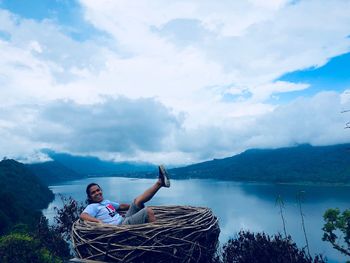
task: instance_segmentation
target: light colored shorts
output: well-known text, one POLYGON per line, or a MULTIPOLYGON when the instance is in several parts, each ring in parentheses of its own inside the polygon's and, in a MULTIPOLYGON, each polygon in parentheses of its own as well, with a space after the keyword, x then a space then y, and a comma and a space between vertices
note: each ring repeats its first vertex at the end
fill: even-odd
POLYGON ((130 205, 129 209, 126 214, 125 217, 124 221, 121 223, 124 225, 143 224, 148 222, 148 215, 147 208, 143 207, 144 208, 139 208, 134 202, 130 205))

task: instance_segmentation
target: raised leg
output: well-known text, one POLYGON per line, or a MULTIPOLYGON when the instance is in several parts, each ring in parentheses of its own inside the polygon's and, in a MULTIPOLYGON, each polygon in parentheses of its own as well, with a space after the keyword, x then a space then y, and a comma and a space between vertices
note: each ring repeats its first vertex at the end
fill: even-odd
MULTIPOLYGON (((156 183, 139 196, 135 198, 134 202, 137 207, 142 208, 143 208, 145 203, 152 199, 153 197, 158 191, 161 187, 170 187, 170 182, 167 171, 163 165, 158 166, 159 172, 159 177, 156 183)), ((157 220, 156 219, 153 211, 151 208, 147 208, 148 220, 149 222, 153 222, 157 220)))
POLYGON ((158 191, 162 186, 162 183, 160 179, 158 179, 158 181, 152 186, 143 193, 142 194, 135 198, 134 202, 137 206, 141 208, 144 207, 144 204, 153 198, 153 197, 158 191))

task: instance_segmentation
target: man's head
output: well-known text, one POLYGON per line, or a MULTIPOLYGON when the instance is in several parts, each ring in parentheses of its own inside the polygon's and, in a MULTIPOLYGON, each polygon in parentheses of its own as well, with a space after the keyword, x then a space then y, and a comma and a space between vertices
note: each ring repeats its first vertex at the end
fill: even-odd
POLYGON ((89 204, 92 203, 98 203, 102 201, 103 201, 103 196, 101 187, 97 184, 95 183, 90 183, 86 188, 87 199, 89 204))

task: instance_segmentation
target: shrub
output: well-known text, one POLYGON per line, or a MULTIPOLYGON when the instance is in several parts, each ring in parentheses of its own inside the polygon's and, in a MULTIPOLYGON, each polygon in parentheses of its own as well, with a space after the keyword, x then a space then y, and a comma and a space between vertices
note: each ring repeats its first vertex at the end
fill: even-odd
POLYGON ((49 226, 47 220, 43 215, 36 228, 36 229, 33 234, 39 241, 42 247, 44 247, 54 255, 63 259, 68 259, 71 255, 68 243, 63 239, 61 233, 58 231, 56 226, 49 226))
POLYGON ((337 207, 336 209, 328 209, 323 216, 325 221, 324 227, 322 229, 324 233, 322 240, 330 242, 335 249, 348 256, 350 256, 350 210, 346 209, 341 213, 337 207))
POLYGON ((62 195, 60 195, 63 206, 60 210, 56 206, 55 208, 56 216, 54 217, 55 223, 55 231, 56 231, 61 234, 66 241, 69 241, 71 237, 70 235, 73 223, 77 220, 78 220, 80 215, 84 209, 85 207, 84 203, 76 201, 72 197, 68 197, 68 198, 62 195))
POLYGON ((30 262, 32 263, 51 262, 57 263, 62 261, 58 258, 53 255, 46 249, 41 247, 39 240, 35 239, 27 234, 19 233, 11 233, 11 234, 4 236, 0 238, 0 261, 4 263, 30 262))
POLYGON ((231 239, 224 245, 222 250, 221 261, 225 263, 229 262, 250 263, 262 263, 267 262, 272 263, 277 262, 282 263, 312 263, 325 262, 325 259, 320 255, 316 255, 314 259, 307 254, 304 249, 299 249, 295 243, 292 240, 290 236, 283 238, 281 234, 270 236, 264 233, 252 233, 248 231, 240 231, 235 239, 231 239))

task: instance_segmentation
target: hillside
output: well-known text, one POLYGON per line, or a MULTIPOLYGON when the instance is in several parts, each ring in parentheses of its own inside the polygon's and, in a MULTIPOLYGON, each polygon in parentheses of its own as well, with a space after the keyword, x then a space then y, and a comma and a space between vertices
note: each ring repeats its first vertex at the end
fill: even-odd
POLYGON ((350 183, 350 144, 316 147, 308 145, 301 145, 296 147, 264 150, 252 149, 231 157, 223 159, 217 159, 170 170, 173 178, 181 179, 188 178, 209 178, 227 180, 268 182, 289 183, 299 182, 300 183, 308 182, 315 183, 350 183))
POLYGON ((50 185, 66 181, 81 179, 90 176, 131 176, 135 174, 152 171, 153 172, 156 168, 153 164, 143 163, 117 162, 99 160, 99 158, 91 156, 76 156, 64 153, 57 153, 47 149, 45 152, 53 161, 38 163, 26 164, 27 168, 31 170, 41 181, 47 185, 50 185))
POLYGON ((4 232, 10 226, 16 223, 29 223, 31 222, 40 215, 40 209, 44 208, 53 200, 54 196, 52 192, 23 164, 12 160, 2 160, 0 163, 0 178, 1 184, 0 193, 2 200, 0 203, 0 233, 4 232))
POLYGON ((84 177, 86 177, 85 176, 74 171, 66 167, 60 163, 56 161, 50 161, 48 162, 28 164, 26 165, 44 184, 49 185, 65 181, 80 179, 84 177))
POLYGON ((53 160, 78 174, 93 176, 106 176, 123 174, 128 173, 154 171, 154 164, 144 163, 120 162, 104 161, 96 157, 90 156, 76 156, 64 153, 57 153, 50 150, 46 150, 45 153, 53 160))

